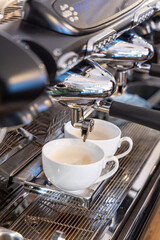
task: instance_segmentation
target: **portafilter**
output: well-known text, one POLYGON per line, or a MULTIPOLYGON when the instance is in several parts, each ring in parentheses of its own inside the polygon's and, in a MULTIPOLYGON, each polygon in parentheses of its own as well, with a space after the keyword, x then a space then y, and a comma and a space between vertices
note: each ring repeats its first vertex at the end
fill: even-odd
POLYGON ((48 87, 47 91, 54 99, 58 101, 62 104, 66 105, 72 109, 72 126, 81 128, 81 134, 84 141, 86 140, 89 132, 93 130, 94 125, 94 121, 91 119, 84 118, 84 113, 86 109, 90 108, 95 109, 99 111, 106 112, 113 116, 139 123, 146 126, 160 130, 160 113, 157 111, 141 108, 118 102, 114 101, 111 103, 104 103, 104 99, 112 95, 116 90, 116 82, 113 75, 101 66, 96 62, 90 59, 87 59, 82 62, 69 71, 62 75, 56 78, 55 85, 48 87))

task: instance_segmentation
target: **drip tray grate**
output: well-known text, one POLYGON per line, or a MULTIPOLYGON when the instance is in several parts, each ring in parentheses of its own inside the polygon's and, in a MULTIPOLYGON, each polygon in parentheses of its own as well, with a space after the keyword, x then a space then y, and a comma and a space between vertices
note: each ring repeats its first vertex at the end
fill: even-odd
MULTIPOLYGON (((131 123, 127 123, 122 129, 123 136, 129 136, 133 139, 134 147, 131 153, 123 159, 120 159, 120 167, 118 171, 107 183, 98 194, 89 209, 81 207, 80 205, 74 205, 72 201, 66 205, 65 201, 61 202, 41 197, 38 197, 23 213, 16 221, 11 228, 21 233, 25 239, 46 240, 51 238, 54 232, 63 232, 66 240, 85 240, 94 239, 100 231, 110 225, 111 221, 117 210, 127 194, 130 187, 146 161, 149 157, 151 152, 158 142, 159 132, 142 126, 131 123)), ((124 145, 121 150, 123 151, 126 146, 124 145)))
MULTIPOLYGON (((5 10, 0 9, 1 18, 0 20, 0 24, 2 24, 8 22, 14 21, 21 18, 22 11, 23 5, 25 0, 16 0, 14 1, 8 5, 9 6, 4 9, 5 10)), ((7 0, 6 1, 7 3, 7 0)))
MULTIPOLYGON (((48 181, 42 170, 42 172, 30 182, 25 181, 24 183, 24 187, 26 191, 34 194, 42 196, 45 198, 51 199, 57 202, 61 202, 66 204, 78 206, 88 208, 92 205, 95 200, 100 193, 105 187, 108 180, 105 181, 100 184, 96 184, 84 190, 77 192, 71 194, 63 191, 57 188, 49 182, 48 181)), ((111 167, 112 169, 112 164, 106 171, 107 172, 111 167)))

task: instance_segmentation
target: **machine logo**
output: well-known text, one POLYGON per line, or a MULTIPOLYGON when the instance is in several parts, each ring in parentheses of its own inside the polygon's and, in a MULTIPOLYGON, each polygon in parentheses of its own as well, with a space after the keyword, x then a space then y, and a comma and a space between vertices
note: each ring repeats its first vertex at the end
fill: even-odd
POLYGON ((79 20, 78 13, 75 9, 74 7, 71 7, 67 4, 62 4, 64 5, 60 5, 60 8, 62 12, 63 17, 68 19, 72 22, 78 21, 79 20))

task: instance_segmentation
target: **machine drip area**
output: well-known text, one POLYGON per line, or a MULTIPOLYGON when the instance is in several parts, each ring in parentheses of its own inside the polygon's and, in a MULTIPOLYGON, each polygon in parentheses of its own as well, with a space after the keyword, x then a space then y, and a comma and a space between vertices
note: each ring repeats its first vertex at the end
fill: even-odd
MULTIPOLYGON (((127 236, 139 238, 140 233, 140 223, 145 225, 146 220, 158 199, 160 179, 159 172, 159 153, 160 143, 159 132, 160 128, 159 95, 160 84, 158 67, 153 54, 158 48, 157 42, 153 42, 153 32, 157 30, 159 15, 159 2, 155 0, 150 1, 136 0, 110 2, 112 1, 66 1, 32 0, 30 1, 14 1, 1 12, 0 37, 1 57, 4 63, 0 67, 0 95, 2 95, 0 106, 0 136, 0 223, 2 234, 15 235, 18 239, 39 240, 66 240, 127 239, 127 236), (47 142, 64 137, 64 124, 69 121, 74 129, 79 131, 79 136, 82 140, 87 142, 94 133, 96 118, 118 125, 122 132, 122 137, 129 136, 133 141, 133 149, 129 154, 119 160, 119 168, 112 177, 77 192, 62 190, 51 183, 44 173, 42 165, 42 148, 47 142), (141 108, 134 100, 142 97, 141 108), (134 83, 134 74, 141 77, 134 83), (145 29, 152 30, 145 35, 145 29), (7 49, 11 50, 8 59, 7 49), (144 74, 148 78, 142 78, 144 74)), ((128 144, 124 142, 115 154, 120 155, 128 149, 128 144)), ((108 163, 102 174, 106 174, 115 168, 115 163, 108 163)))

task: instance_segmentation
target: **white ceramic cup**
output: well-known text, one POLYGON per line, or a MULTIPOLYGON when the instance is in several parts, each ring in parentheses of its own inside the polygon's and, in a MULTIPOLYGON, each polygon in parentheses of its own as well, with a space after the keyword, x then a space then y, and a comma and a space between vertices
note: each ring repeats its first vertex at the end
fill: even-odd
MULTIPOLYGON (((88 140, 98 145, 104 150, 105 156, 105 157, 109 157, 114 156, 114 155, 119 147, 121 146, 122 142, 126 142, 125 141, 129 143, 129 145, 128 149, 124 152, 116 156, 118 159, 123 157, 130 153, 130 150, 131 152, 133 146, 133 142, 131 138, 129 137, 122 137, 121 139, 121 132, 120 128, 113 124, 104 120, 94 119, 94 127, 93 132, 89 133, 88 140)), ((71 124, 71 122, 69 122, 65 124, 64 129, 64 134, 65 138, 81 138, 81 134, 80 129, 76 128, 74 128, 71 124)))
POLYGON ((88 141, 85 143, 80 139, 73 139, 60 139, 51 141, 44 145, 42 149, 42 160, 44 172, 49 181, 59 188, 66 191, 73 191, 82 190, 94 184, 102 181, 106 179, 111 177, 117 171, 119 166, 119 162, 117 158, 113 156, 110 158, 106 158, 103 149, 98 146, 92 142, 88 141), (108 162, 114 162, 114 168, 108 172, 101 176, 102 169, 103 170, 108 162))

